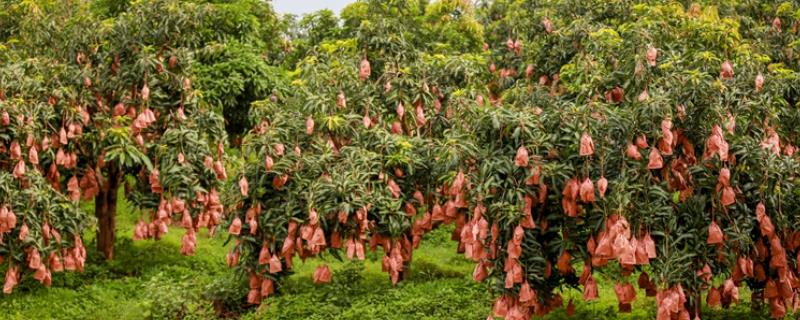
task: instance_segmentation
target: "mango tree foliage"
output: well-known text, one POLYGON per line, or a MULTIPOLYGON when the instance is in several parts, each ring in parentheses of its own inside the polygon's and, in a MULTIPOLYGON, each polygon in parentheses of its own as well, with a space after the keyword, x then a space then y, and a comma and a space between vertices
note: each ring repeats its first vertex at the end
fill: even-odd
MULTIPOLYGON (((228 231, 237 241, 228 256, 228 264, 249 275, 250 285, 249 302, 256 303, 280 289, 281 280, 289 275, 296 255, 302 259, 327 253, 339 258, 364 259, 366 250, 375 250, 380 246, 384 249, 383 267, 394 283, 402 279, 423 234, 444 221, 456 222, 455 207, 445 212, 439 200, 447 191, 439 190, 450 181, 464 179, 449 175, 459 164, 464 154, 477 152, 466 138, 453 136, 449 130, 462 120, 453 117, 458 107, 468 101, 463 90, 480 73, 483 57, 473 54, 449 56, 414 51, 411 44, 402 39, 402 31, 391 31, 387 36, 394 51, 383 56, 384 61, 379 68, 364 56, 364 47, 375 45, 356 38, 326 41, 313 48, 292 74, 295 92, 285 97, 256 103, 252 114, 255 127, 243 140, 242 151, 244 162, 229 186, 230 208, 228 231)), ((315 282, 330 282, 330 271, 323 265, 315 273, 315 282)), ((376 1, 372 5, 393 7, 376 1)))
MULTIPOLYGON (((638 286, 658 299, 658 319, 698 317, 703 296, 711 307, 738 302, 738 286, 748 285, 756 298, 768 301, 773 317, 781 317, 794 308, 798 225, 793 213, 796 209, 795 179, 798 167, 795 153, 797 108, 793 90, 797 71, 773 63, 794 54, 786 39, 797 39, 796 30, 778 27, 775 11, 798 10, 779 3, 752 8, 744 4, 716 6, 696 4, 686 7, 678 3, 650 4, 609 3, 575 6, 571 1, 498 1, 486 6, 492 60, 489 70, 494 76, 483 95, 496 108, 484 112, 481 95, 475 114, 466 116, 485 132, 484 148, 497 144, 501 151, 492 151, 480 162, 504 165, 474 171, 472 178, 487 186, 472 199, 488 198, 489 224, 499 224, 499 236, 486 239, 499 242, 500 255, 487 261, 497 273, 489 273, 501 295, 494 307, 494 315, 515 319, 544 313, 564 303, 553 291, 563 285, 583 286, 584 300, 597 299, 598 290, 593 271, 601 271, 615 280, 614 290, 622 311, 629 311, 638 286), (515 204, 520 211, 491 210, 515 204), (582 260, 583 271, 574 268, 582 260)), ((782 23, 796 25, 796 20, 784 19, 782 23)))
POLYGON ((22 275, 32 271, 34 279, 48 286, 52 283, 52 272, 83 270, 86 259, 86 253, 81 236, 84 231, 92 221, 92 217, 80 210, 77 204, 48 184, 41 175, 27 172, 22 181, 3 171, 0 175, 0 195, 4 201, 0 209, 0 236, 3 244, 0 248, 1 262, 7 265, 4 280, 3 292, 9 294, 21 280, 22 275), (19 184, 28 184, 23 188, 19 184))
MULTIPOLYGON (((8 62, 0 68, 0 164, 3 170, 3 193, 11 196, 0 198, 5 217, 4 240, 0 246, 7 265, 7 291, 28 271, 44 272, 81 269, 85 254, 80 242, 81 233, 92 220, 76 208, 79 200, 94 200, 98 231, 97 250, 108 259, 113 258, 116 206, 119 187, 127 180, 126 196, 151 222, 140 221, 134 238, 158 238, 166 232, 172 219, 180 220, 187 231, 182 252, 193 253, 195 232, 201 226, 214 227, 221 218, 222 209, 217 189, 225 174, 222 162, 222 142, 225 136, 221 118, 197 102, 189 72, 191 57, 188 47, 197 38, 179 33, 196 27, 193 15, 201 11, 202 6, 171 1, 138 2, 115 19, 99 22, 85 6, 64 2, 29 4, 28 18, 21 25, 14 41, 6 41, 8 62)), ((48 285, 49 276, 39 280, 48 285)))
MULTIPOLYGON (((658 319, 698 317, 703 296, 711 307, 738 302, 738 287, 748 285, 756 298, 768 301, 773 317, 782 317, 795 306, 798 244, 795 183, 798 167, 795 154, 797 117, 796 76, 797 9, 790 3, 664 3, 544 1, 489 1, 479 5, 485 35, 485 66, 452 88, 447 110, 453 112, 443 132, 422 140, 433 157, 396 155, 396 148, 363 143, 357 116, 333 117, 337 100, 342 108, 362 108, 362 130, 397 120, 394 132, 414 151, 425 131, 413 129, 418 118, 407 102, 416 100, 389 78, 395 75, 425 76, 435 71, 410 68, 402 62, 426 60, 425 52, 410 50, 419 34, 398 21, 415 21, 425 6, 415 2, 358 2, 344 10, 344 35, 353 34, 372 72, 360 72, 365 85, 337 86, 356 66, 319 54, 332 50, 324 44, 301 64, 296 85, 325 85, 305 94, 265 106, 267 121, 254 130, 246 168, 237 186, 244 201, 233 217, 231 231, 240 237, 230 261, 245 253, 243 269, 251 274, 251 303, 271 294, 297 250, 302 257, 341 247, 357 257, 366 239, 388 240, 384 268, 392 274, 410 254, 403 231, 411 229, 412 236, 428 226, 426 218, 455 222, 459 249, 477 262, 474 277, 480 281, 487 279, 498 296, 492 315, 512 319, 542 315, 565 304, 558 292, 565 287, 579 287, 587 301, 598 298, 595 270, 612 278, 621 311, 629 311, 638 286, 658 300, 658 319), (276 230, 246 232, 249 225, 272 224, 261 215, 273 197, 285 197, 278 203, 298 203, 297 209, 268 209, 292 212, 276 230), (384 85, 385 100, 360 100, 359 89, 377 96, 381 88, 369 88, 369 81, 384 85), (392 171, 397 159, 424 160, 425 167, 408 166, 392 171), (359 146, 380 152, 358 156, 351 148, 359 146), (372 118, 376 101, 383 104, 380 122, 372 118), (358 166, 374 157, 392 159, 374 165, 358 166), (319 153, 332 160, 321 165, 314 159, 319 153), (241 186, 265 189, 254 196, 241 186), (405 193, 419 189, 421 196, 411 199, 405 193), (405 219, 399 209, 419 219, 405 219), (388 206, 383 198, 400 200, 388 206), (296 185, 304 196, 292 195, 296 185)), ((322 283, 330 279, 329 270, 321 268, 314 279, 322 283)), ((433 101, 422 99, 423 116, 433 101)))
POLYGON ((270 66, 267 60, 257 47, 235 41, 224 43, 211 43, 202 48, 195 51, 194 56, 195 61, 192 72, 197 80, 194 84, 200 89, 203 101, 213 107, 216 112, 224 116, 227 133, 231 135, 240 135, 252 126, 249 121, 250 104, 255 101, 262 100, 272 95, 282 96, 287 89, 286 72, 278 67, 270 66))
MULTIPOLYGON (((383 248, 383 269, 394 283, 403 279, 424 233, 444 223, 454 223, 459 252, 476 263, 473 279, 485 282, 497 298, 490 316, 524 320, 565 306, 563 290, 578 289, 589 302, 599 297, 598 272, 613 280, 620 311, 629 311, 639 288, 657 300, 657 319, 699 318, 703 301, 712 308, 739 302, 739 287, 748 286, 755 302, 767 302, 772 316, 781 319, 798 304, 800 241, 797 188, 798 58, 799 6, 783 1, 576 1, 572 0, 418 1, 357 1, 343 10, 340 21, 329 12, 276 22, 269 6, 257 1, 212 2, 138 1, 109 11, 90 6, 43 0, 4 2, 0 23, 0 151, 0 209, 0 254, 4 259, 8 292, 26 271, 46 284, 52 271, 81 268, 85 255, 79 235, 93 221, 77 208, 78 198, 95 199, 101 249, 109 257, 116 190, 126 176, 132 183, 127 198, 151 219, 136 226, 135 238, 159 237, 173 218, 186 228, 182 252, 192 254, 197 228, 220 224, 223 205, 229 209, 224 224, 235 243, 226 261, 250 279, 248 301, 254 304, 280 290, 297 256, 363 259, 366 251, 383 248), (231 126, 252 124, 242 142, 241 159, 227 164, 233 169, 223 189, 218 181, 227 177, 221 142, 225 138, 219 105, 231 126), (268 64, 274 62, 291 70, 284 73, 268 64)), ((332 273, 323 265, 314 274, 315 283, 329 283, 332 273)))
POLYGON ((307 52, 323 41, 339 38, 342 36, 343 29, 339 25, 340 21, 334 12, 328 9, 324 9, 311 13, 305 14, 301 17, 291 14, 285 14, 282 18, 285 27, 283 30, 287 48, 284 52, 285 56, 282 60, 283 64, 287 66, 293 66, 309 54, 307 52))
POLYGON ((285 76, 283 71, 273 66, 284 60, 284 46, 280 34, 281 27, 276 14, 268 3, 258 0, 238 0, 234 1, 206 1, 207 13, 197 18, 201 24, 201 28, 194 31, 202 36, 202 40, 194 47, 193 76, 202 101, 209 104, 214 111, 224 116, 226 132, 237 141, 244 132, 253 125, 248 122, 249 107, 252 102, 265 99, 274 94, 280 94, 285 88, 285 76))
MULTIPOLYGON (((251 126, 248 121, 249 106, 253 101, 262 100, 284 87, 283 81, 285 77, 282 71, 270 65, 284 60, 283 40, 279 36, 283 27, 280 23, 276 14, 267 2, 256 0, 239 0, 231 1, 209 0, 192 1, 198 5, 192 5, 193 30, 181 30, 182 37, 192 40, 181 44, 192 53, 192 63, 191 72, 197 94, 203 103, 209 104, 212 110, 224 116, 226 131, 234 141, 238 141, 240 135, 251 126)), ((130 9, 130 1, 100 0, 91 2, 91 9, 103 17, 115 17, 130 9)))

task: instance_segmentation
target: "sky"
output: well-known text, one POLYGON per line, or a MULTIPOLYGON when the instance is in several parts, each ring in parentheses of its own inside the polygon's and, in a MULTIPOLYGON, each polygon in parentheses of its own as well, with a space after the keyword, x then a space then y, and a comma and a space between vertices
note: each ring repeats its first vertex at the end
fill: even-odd
POLYGON ((275 10, 279 13, 290 13, 300 15, 317 11, 325 8, 330 9, 338 15, 343 8, 348 4, 355 0, 273 0, 272 3, 275 10))

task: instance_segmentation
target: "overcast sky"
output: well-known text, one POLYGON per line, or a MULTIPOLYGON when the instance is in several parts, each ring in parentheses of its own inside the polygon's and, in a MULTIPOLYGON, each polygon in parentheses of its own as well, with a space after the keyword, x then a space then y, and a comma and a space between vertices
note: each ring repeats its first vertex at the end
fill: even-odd
POLYGON ((325 8, 330 9, 338 15, 343 8, 348 4, 355 0, 272 0, 274 9, 279 13, 290 13, 300 15, 320 10, 325 8))

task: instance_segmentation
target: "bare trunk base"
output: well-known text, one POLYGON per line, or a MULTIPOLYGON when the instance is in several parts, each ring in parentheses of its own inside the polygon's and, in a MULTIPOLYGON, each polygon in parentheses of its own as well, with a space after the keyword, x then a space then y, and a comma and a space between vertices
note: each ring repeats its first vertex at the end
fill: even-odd
POLYGON ((693 293, 692 296, 693 296, 692 300, 688 304, 688 309, 690 316, 691 319, 702 319, 702 308, 701 310, 702 302, 701 300, 703 298, 699 292, 697 293, 693 293))
POLYGON ((108 260, 113 260, 116 220, 116 212, 118 184, 116 177, 110 177, 106 188, 102 188, 95 199, 95 214, 97 218, 98 225, 97 242, 97 250, 108 260))

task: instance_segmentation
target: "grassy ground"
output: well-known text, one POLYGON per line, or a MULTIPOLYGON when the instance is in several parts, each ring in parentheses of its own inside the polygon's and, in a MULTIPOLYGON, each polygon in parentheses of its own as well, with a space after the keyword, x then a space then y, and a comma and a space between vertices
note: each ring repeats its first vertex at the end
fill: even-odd
MULTIPOLYGON (((0 319, 208 319, 216 317, 212 300, 227 302, 228 315, 245 319, 485 319, 490 310, 491 298, 485 285, 470 281, 473 264, 455 253, 455 243, 449 240, 449 230, 437 230, 427 236, 413 260, 411 279, 394 287, 380 270, 379 255, 369 254, 365 262, 339 262, 332 258, 321 260, 296 261, 295 274, 282 288, 285 294, 267 300, 261 307, 246 309, 238 303, 244 299, 246 283, 223 265, 227 248, 224 244, 225 235, 210 239, 204 232, 198 238, 197 255, 190 257, 181 256, 178 251, 183 229, 174 228, 162 241, 131 241, 132 228, 138 216, 123 203, 119 204, 117 255, 113 262, 104 262, 93 250, 92 235, 87 236, 90 259, 84 273, 63 273, 54 275, 52 288, 44 288, 28 275, 11 296, 0 295, 0 319), (334 282, 324 286, 315 286, 311 280, 314 268, 321 263, 329 263, 334 274, 334 282)), ((582 303, 579 291, 569 290, 564 292, 565 301, 576 299, 576 318, 605 319, 645 319, 654 317, 655 301, 640 292, 634 304, 633 313, 618 314, 611 284, 600 277, 600 300, 590 303, 582 303)), ((767 318, 763 313, 751 313, 748 305, 744 304, 728 310, 707 310, 703 313, 710 319, 750 318, 767 318)), ((548 315, 546 319, 565 319, 567 315, 561 310, 548 315)), ((750 296, 744 291, 741 300, 748 301, 750 296)))

